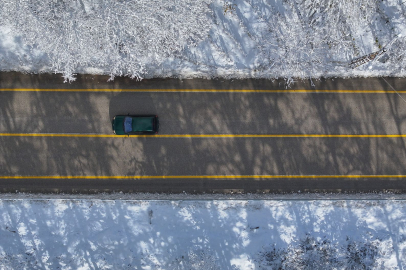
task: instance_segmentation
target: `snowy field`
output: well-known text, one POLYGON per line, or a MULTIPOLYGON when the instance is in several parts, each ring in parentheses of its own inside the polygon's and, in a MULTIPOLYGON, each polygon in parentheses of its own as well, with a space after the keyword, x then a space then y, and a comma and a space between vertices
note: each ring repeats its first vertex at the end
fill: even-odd
POLYGON ((129 76, 133 78, 169 77, 188 78, 198 77, 251 78, 301 78, 364 76, 406 76, 406 1, 396 0, 294 0, 290 1, 278 0, 131 0, 42 0, 1 0, 0 5, 0 70, 9 70, 31 72, 61 72, 66 80, 74 80, 74 73, 108 74, 115 76, 129 76), (353 60, 370 54, 374 61, 360 66, 350 65, 353 60))
POLYGON ((205 200, 185 195, 175 195, 177 199, 151 200, 127 200, 124 193, 121 200, 101 199, 86 197, 52 199, 48 198, 28 199, 18 195, 2 195, 0 202, 0 269, 213 269, 315 269, 406 269, 406 201, 403 197, 374 195, 367 200, 359 200, 360 196, 343 196, 330 200, 302 200, 307 196, 302 197, 291 195, 282 196, 282 200, 252 200, 224 200, 219 199, 205 200))

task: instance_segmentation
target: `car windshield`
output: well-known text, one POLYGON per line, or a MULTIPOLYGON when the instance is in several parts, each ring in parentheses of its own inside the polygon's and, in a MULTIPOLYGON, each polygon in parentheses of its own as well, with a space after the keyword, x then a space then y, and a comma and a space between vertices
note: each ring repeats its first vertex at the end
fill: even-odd
POLYGON ((125 117, 124 124, 124 132, 127 133, 131 132, 132 130, 132 118, 130 117, 125 117))

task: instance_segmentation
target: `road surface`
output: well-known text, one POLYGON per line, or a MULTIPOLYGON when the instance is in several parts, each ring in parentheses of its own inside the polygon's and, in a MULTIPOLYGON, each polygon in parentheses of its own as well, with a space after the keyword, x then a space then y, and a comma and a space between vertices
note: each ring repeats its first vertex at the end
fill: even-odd
POLYGON ((27 75, 16 73, 0 73, 0 191, 92 193, 117 191, 132 192, 199 193, 226 192, 309 192, 406 191, 406 125, 406 80, 397 78, 339 79, 328 79, 298 82, 287 88, 285 81, 253 80, 190 80, 160 79, 137 82, 126 78, 118 78, 113 82, 107 82, 108 76, 79 76, 76 82, 64 84, 60 75, 27 75), (158 136, 128 137, 112 136, 111 120, 116 114, 157 114, 160 118, 160 132, 158 136))

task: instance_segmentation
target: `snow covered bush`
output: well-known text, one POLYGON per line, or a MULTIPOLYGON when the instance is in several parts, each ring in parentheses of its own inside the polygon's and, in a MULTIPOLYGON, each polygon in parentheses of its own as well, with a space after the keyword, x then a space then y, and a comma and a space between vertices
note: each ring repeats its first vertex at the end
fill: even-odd
POLYGON ((406 70, 406 46, 405 37, 402 37, 397 39, 391 47, 391 48, 387 53, 387 57, 382 60, 389 66, 395 67, 399 67, 399 68, 401 72, 405 72, 406 70))
POLYGON ((355 39, 359 38, 357 31, 361 28, 368 28, 378 8, 379 3, 374 0, 351 0, 346 2, 331 0, 307 0, 285 1, 259 1, 249 0, 250 4, 257 15, 266 26, 261 29, 257 42, 262 56, 262 66, 271 66, 274 72, 285 77, 295 76, 303 78, 317 76, 324 74, 338 65, 348 65, 343 56, 359 56, 363 53, 356 45, 355 39))
POLYGON ((196 247, 192 247, 186 255, 176 258, 173 262, 168 264, 167 269, 172 270, 199 270, 203 269, 208 270, 221 270, 221 267, 219 265, 219 258, 213 254, 209 249, 203 249, 196 247))
POLYGON ((377 243, 371 242, 364 242, 360 243, 347 238, 347 246, 345 251, 346 257, 346 265, 347 265, 346 269, 352 270, 363 269, 370 269, 375 265, 375 260, 378 254, 378 250, 377 243))
POLYGON ((259 252, 259 257, 258 261, 259 263, 260 269, 275 269, 279 270, 286 269, 285 265, 288 260, 288 253, 286 249, 280 248, 276 248, 274 245, 272 248, 268 248, 267 250, 263 252, 259 252))
POLYGON ((207 14, 210 10, 205 0, 57 0, 13 0, 0 2, 0 24, 5 23, 11 27, 14 32, 22 36, 26 44, 38 48, 47 54, 51 60, 52 69, 57 73, 63 73, 65 80, 74 80, 74 73, 90 67, 108 72, 112 78, 117 75, 140 79, 145 71, 145 63, 153 61, 158 64, 168 57, 180 52, 187 46, 193 46, 207 36, 210 26, 207 14))
POLYGON ((340 255, 337 251, 337 248, 326 238, 319 240, 316 239, 309 234, 307 234, 305 238, 301 239, 298 246, 290 252, 293 253, 290 262, 291 266, 296 269, 321 270, 337 269, 343 261, 339 259, 340 255))
POLYGON ((260 269, 296 270, 308 270, 349 269, 353 270, 357 269, 374 269, 379 249, 380 241, 372 241, 364 238, 362 241, 357 241, 347 238, 344 246, 333 244, 330 240, 325 237, 322 239, 315 239, 312 235, 308 234, 302 238, 295 244, 291 245, 286 248, 274 248, 276 247, 267 248, 263 251, 258 253, 258 257, 257 262, 260 269))

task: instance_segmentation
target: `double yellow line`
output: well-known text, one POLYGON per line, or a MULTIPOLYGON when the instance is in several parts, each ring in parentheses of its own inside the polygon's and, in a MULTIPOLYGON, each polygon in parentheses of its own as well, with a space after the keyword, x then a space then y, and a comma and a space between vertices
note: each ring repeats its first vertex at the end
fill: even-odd
POLYGON ((387 178, 406 178, 406 175, 164 175, 148 176, 144 175, 122 176, 111 176, 99 175, 101 176, 93 175, 88 176, 72 175, 61 176, 55 175, 49 176, 0 176, 0 179, 134 179, 134 180, 138 179, 142 180, 143 179, 340 179, 346 179, 387 178))
POLYGON ((0 92, 210 92, 245 93, 332 93, 365 94, 395 94, 406 93, 406 90, 401 90, 397 91, 391 90, 317 90, 299 89, 269 90, 243 89, 72 89, 67 88, 63 89, 53 89, 31 88, 0 88, 0 92))
POLYGON ((150 135, 131 135, 129 136, 125 135, 103 134, 77 134, 55 133, 0 133, 0 137, 70 137, 93 138, 128 138, 126 137, 135 138, 406 138, 406 134, 336 134, 172 134, 150 135))

